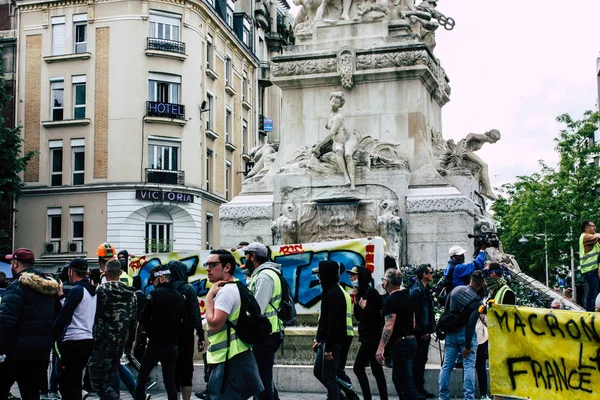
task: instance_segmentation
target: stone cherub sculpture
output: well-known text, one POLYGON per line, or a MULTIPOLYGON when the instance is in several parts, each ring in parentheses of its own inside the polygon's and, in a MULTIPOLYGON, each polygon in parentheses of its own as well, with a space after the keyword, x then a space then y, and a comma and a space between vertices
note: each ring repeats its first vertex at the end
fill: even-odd
POLYGON ((294 34, 300 34, 310 32, 314 23, 317 10, 324 0, 293 0, 294 4, 299 7, 300 7, 296 16, 294 20, 293 28, 294 34))
POLYGON ((345 183, 350 185, 351 190, 355 190, 355 177, 356 169, 355 162, 353 158, 358 146, 358 139, 354 133, 346 129, 344 123, 344 115, 339 111, 345 105, 345 95, 341 92, 332 92, 330 95, 330 103, 331 111, 326 127, 330 132, 325 139, 316 145, 312 150, 313 157, 321 157, 322 148, 331 142, 333 151, 340 169, 344 173, 345 183))
POLYGON ((491 200, 496 200, 497 198, 493 192, 491 186, 488 169, 488 165, 478 156, 473 152, 480 150, 485 143, 496 143, 501 137, 500 131, 493 129, 482 134, 469 133, 465 138, 460 141, 464 143, 464 153, 463 158, 475 164, 480 167, 480 175, 479 180, 480 184, 481 194, 491 200))
POLYGON ((322 0, 321 5, 317 8, 315 20, 323 20, 323 16, 325 9, 331 6, 335 6, 341 3, 342 7, 342 11, 339 20, 348 20, 350 19, 349 15, 349 11, 353 0, 322 0))

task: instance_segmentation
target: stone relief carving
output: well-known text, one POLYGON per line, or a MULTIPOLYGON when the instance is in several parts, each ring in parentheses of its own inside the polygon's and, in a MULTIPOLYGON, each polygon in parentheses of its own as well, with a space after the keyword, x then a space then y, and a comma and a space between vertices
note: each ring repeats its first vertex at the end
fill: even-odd
POLYGON ((424 64, 429 57, 428 53, 424 50, 415 50, 411 51, 393 52, 358 54, 356 61, 356 70, 362 70, 407 66, 411 66, 419 63, 424 64))
POLYGON ((294 0, 294 4, 299 7, 300 7, 294 21, 293 30, 296 35, 300 35, 310 33, 314 24, 317 10, 322 3, 322 0, 294 0))
POLYGON ((272 76, 287 76, 302 75, 319 74, 336 72, 337 68, 337 60, 334 56, 329 58, 324 58, 284 62, 277 62, 271 63, 271 70, 272 76))
POLYGON ((350 8, 352 4, 352 0, 323 0, 321 5, 318 8, 316 12, 315 20, 323 20, 325 14, 328 18, 327 19, 335 21, 338 20, 349 20, 350 18, 349 14, 350 8), (340 11, 340 7, 341 9, 341 14, 340 11))
POLYGON ((379 234, 379 230, 377 225, 377 221, 378 213, 377 204, 373 201, 361 201, 358 208, 357 215, 357 222, 356 227, 359 233, 359 237, 364 237, 375 236, 379 234))
POLYGON ((317 215, 317 210, 316 203, 303 203, 301 207, 300 222, 300 231, 298 241, 302 243, 310 242, 314 242, 318 241, 319 233, 319 229, 317 215))
POLYGON ((473 175, 478 177, 480 189, 480 194, 491 200, 495 200, 497 198, 493 192, 491 186, 488 169, 488 165, 478 156, 474 152, 480 150, 485 143, 495 143, 502 137, 498 130, 493 129, 483 134, 470 133, 463 139, 456 143, 451 139, 446 142, 446 152, 440 159, 441 172, 452 170, 466 169, 470 170, 473 175))
POLYGON ((251 171, 246 175, 246 179, 256 178, 254 180, 260 180, 270 169, 277 155, 279 144, 277 143, 270 143, 262 146, 258 146, 251 149, 249 155, 255 164, 251 171))
POLYGON ((292 244, 297 243, 296 237, 297 225, 296 221, 297 217, 297 210, 295 204, 285 204, 282 211, 277 219, 272 222, 271 229, 274 244, 292 244))
POLYGON ((377 224, 380 236, 382 236, 386 242, 386 254, 396 258, 399 258, 400 250, 402 227, 402 220, 399 215, 399 210, 395 200, 388 200, 384 200, 379 203, 379 214, 377 217, 377 224))
POLYGON ((353 78, 355 57, 352 51, 348 50, 342 50, 338 56, 339 64, 338 68, 340 76, 342 86, 346 89, 351 89, 353 86, 353 78))
POLYGON ((440 197, 436 198, 407 199, 407 213, 425 213, 440 212, 440 213, 461 211, 473 216, 474 216, 474 213, 472 201, 466 197, 451 197, 449 198, 440 197))
MULTIPOLYGON (((219 216, 220 220, 230 220, 261 219, 265 218, 272 219, 273 211, 272 205, 257 205, 253 206, 243 206, 229 207, 221 209, 219 216)), ((247 220, 244 224, 248 222, 247 220)))
POLYGON ((317 203, 317 212, 319 235, 319 240, 323 241, 334 240, 339 240, 358 237, 355 230, 358 205, 358 202, 349 202, 347 203, 317 203))
POLYGON ((366 0, 362 5, 358 5, 357 10, 358 19, 362 21, 375 21, 380 20, 386 17, 388 12, 389 7, 388 0, 366 0))

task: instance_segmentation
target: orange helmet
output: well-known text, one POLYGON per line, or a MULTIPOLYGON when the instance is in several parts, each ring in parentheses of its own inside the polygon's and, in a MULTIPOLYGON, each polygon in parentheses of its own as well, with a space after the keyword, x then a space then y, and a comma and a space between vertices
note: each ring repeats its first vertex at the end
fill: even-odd
POLYGON ((103 242, 97 249, 97 254, 95 254, 99 257, 107 258, 111 258, 115 257, 117 253, 116 252, 115 248, 107 242, 103 242))

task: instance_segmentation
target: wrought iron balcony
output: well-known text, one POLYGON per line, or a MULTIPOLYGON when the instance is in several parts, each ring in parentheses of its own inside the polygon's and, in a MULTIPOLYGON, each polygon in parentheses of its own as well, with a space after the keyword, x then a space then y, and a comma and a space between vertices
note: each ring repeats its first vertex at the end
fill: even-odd
POLYGON ((147 46, 146 50, 155 50, 175 53, 184 54, 186 53, 186 43, 172 40, 158 38, 148 37, 147 40, 147 46))
POLYGON ((264 131, 264 119, 265 119, 264 115, 260 114, 259 115, 259 129, 260 131, 264 131))
POLYGON ((174 240, 170 239, 153 239, 145 238, 145 253, 168 253, 173 251, 173 246, 174 240))
POLYGON ((147 111, 146 116, 151 117, 161 117, 181 120, 185 120, 185 105, 161 102, 147 101, 147 111))
POLYGON ((146 183, 167 184, 185 186, 185 171, 173 170, 156 169, 146 168, 146 183))

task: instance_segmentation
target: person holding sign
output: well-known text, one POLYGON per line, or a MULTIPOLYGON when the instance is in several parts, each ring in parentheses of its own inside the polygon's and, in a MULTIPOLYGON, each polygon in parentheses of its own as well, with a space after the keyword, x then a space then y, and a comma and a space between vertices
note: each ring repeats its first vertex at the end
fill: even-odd
POLYGON ((587 293, 585 304, 586 311, 594 312, 595 306, 595 300, 598 295, 600 282, 598 264, 598 257, 600 254, 600 234, 596 234, 596 227, 593 221, 588 220, 584 220, 580 225, 582 233, 579 239, 579 247, 580 267, 586 283, 587 293))
POLYGON ((458 317, 456 323, 452 330, 447 333, 445 341, 445 355, 439 378, 439 400, 450 400, 450 392, 449 388, 451 373, 459 353, 463 355, 464 391, 464 400, 474 400, 475 388, 475 370, 476 354, 478 345, 475 328, 479 315, 479 308, 482 304, 482 299, 485 286, 485 281, 481 271, 474 271, 471 276, 469 285, 455 287, 447 300, 444 313, 456 313, 458 317))

